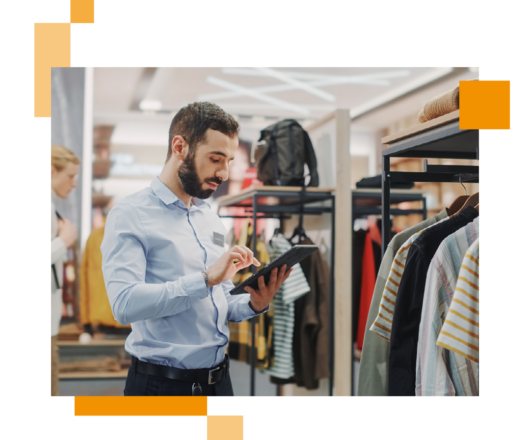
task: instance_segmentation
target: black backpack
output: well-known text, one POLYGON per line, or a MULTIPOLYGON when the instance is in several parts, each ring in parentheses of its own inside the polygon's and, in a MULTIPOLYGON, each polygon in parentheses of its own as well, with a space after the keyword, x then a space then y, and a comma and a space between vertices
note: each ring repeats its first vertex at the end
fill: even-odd
POLYGON ((266 185, 289 186, 304 186, 304 164, 307 163, 311 179, 307 186, 318 187, 319 183, 316 156, 309 136, 297 121, 292 119, 286 119, 267 127, 261 131, 259 142, 263 142, 256 151, 255 158, 258 163, 257 168, 257 178, 266 185))

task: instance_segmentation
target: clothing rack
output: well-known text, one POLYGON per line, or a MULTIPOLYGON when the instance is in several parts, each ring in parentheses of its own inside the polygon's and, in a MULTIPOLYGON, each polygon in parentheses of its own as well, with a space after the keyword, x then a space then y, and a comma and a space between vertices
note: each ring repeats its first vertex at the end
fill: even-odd
MULTIPOLYGON (((373 215, 382 215, 382 190, 376 189, 352 189, 352 220, 354 221, 358 218, 373 215)), ((391 209, 390 214, 396 216, 405 216, 413 214, 421 214, 425 220, 427 215, 426 198, 422 191, 393 189, 390 193, 390 204, 399 204, 405 202, 413 202, 422 201, 422 209, 391 209)))
MULTIPOLYGON (((257 220, 262 217, 256 214, 261 213, 272 216, 279 215, 280 221, 287 215, 292 214, 312 215, 331 214, 331 235, 330 300, 330 352, 329 363, 330 367, 329 390, 329 396, 333 395, 334 349, 334 250, 335 233, 334 228, 335 219, 334 190, 309 187, 305 187, 304 191, 299 187, 260 186, 247 188, 238 194, 218 197, 218 214, 221 207, 240 207, 251 208, 248 216, 252 215, 253 222, 252 247, 253 252, 256 253, 257 247, 257 220), (304 206, 307 204, 326 201, 331 199, 331 206, 304 206), (258 198, 267 198, 265 203, 258 203, 258 198)), ((256 318, 251 318, 251 356, 250 395, 255 396, 255 360, 256 356, 255 343, 255 324, 256 318)), ((236 215, 232 216, 228 214, 220 217, 240 218, 236 215)), ((252 272, 256 274, 257 268, 252 265, 252 272)))
MULTIPOLYGON (((381 142, 388 147, 382 153, 383 220, 382 225, 382 258, 384 258, 390 242, 390 187, 393 182, 463 182, 478 183, 479 179, 479 167, 464 165, 435 165, 429 164, 429 159, 479 160, 479 130, 460 129, 459 110, 451 113, 392 135, 384 137, 381 142), (390 171, 390 158, 418 158, 423 159, 423 172, 404 172, 390 171)), ((394 334, 395 319, 393 320, 391 333, 394 334)))
POLYGON ((479 166, 429 165, 427 160, 424 161, 424 172, 400 172, 390 171, 390 159, 399 157, 451 159, 464 160, 479 160, 479 130, 467 129, 460 129, 459 114, 458 110, 422 124, 417 125, 382 139, 382 143, 388 145, 387 149, 382 151, 382 185, 383 189, 382 208, 382 255, 383 257, 390 240, 390 205, 391 201, 390 188, 390 182, 458 182, 479 183, 479 166))
MULTIPOLYGON (((379 189, 352 189, 352 224, 357 219, 372 215, 382 216, 382 204, 383 192, 379 189)), ((397 216, 405 216, 415 214, 421 214, 424 221, 427 217, 426 198, 422 191, 394 189, 390 191, 390 204, 397 204, 405 202, 413 202, 422 201, 422 209, 390 209, 390 215, 397 216)), ((351 395, 355 396, 355 344, 353 340, 353 335, 355 330, 352 326, 352 335, 351 384, 351 395)), ((355 315, 356 310, 352 308, 352 320, 355 315)))

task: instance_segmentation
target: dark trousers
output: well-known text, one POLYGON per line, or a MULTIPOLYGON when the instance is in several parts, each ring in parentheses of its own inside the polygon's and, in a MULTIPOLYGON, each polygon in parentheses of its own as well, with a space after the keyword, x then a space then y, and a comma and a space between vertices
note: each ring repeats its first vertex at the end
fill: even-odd
MULTIPOLYGON (((137 372, 135 358, 133 357, 131 366, 129 369, 123 396, 192 396, 192 382, 179 381, 162 377, 144 374, 137 372)), ((234 396, 229 372, 227 372, 227 376, 217 383, 210 385, 206 383, 200 383, 203 396, 234 396)))

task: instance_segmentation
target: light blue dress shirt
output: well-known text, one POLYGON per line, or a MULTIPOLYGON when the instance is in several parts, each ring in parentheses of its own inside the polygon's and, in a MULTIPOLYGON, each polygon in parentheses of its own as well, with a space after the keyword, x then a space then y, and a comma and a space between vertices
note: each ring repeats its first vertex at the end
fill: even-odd
POLYGON ((113 207, 106 221, 104 237, 101 247, 103 272, 107 292, 114 317, 121 324, 131 324, 132 330, 125 343, 125 350, 142 361, 185 369, 212 368, 223 361, 229 337, 228 322, 241 322, 256 315, 249 306, 250 294, 232 296, 229 292, 234 286, 230 280, 207 289, 201 272, 213 265, 226 249, 214 243, 214 231, 226 237, 226 230, 220 219, 203 200, 192 198, 191 210, 155 176, 150 186, 124 199, 113 207))

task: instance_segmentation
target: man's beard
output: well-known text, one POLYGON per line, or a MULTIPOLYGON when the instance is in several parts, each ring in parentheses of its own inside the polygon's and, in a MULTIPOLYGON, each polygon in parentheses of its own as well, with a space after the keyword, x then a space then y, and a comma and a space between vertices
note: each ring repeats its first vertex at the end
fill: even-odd
POLYGON ((202 199, 207 199, 214 193, 215 189, 202 189, 202 184, 205 182, 212 182, 221 185, 222 180, 214 177, 205 179, 204 182, 201 182, 197 172, 196 166, 193 158, 188 156, 183 162, 178 170, 178 175, 186 193, 194 197, 202 199))

